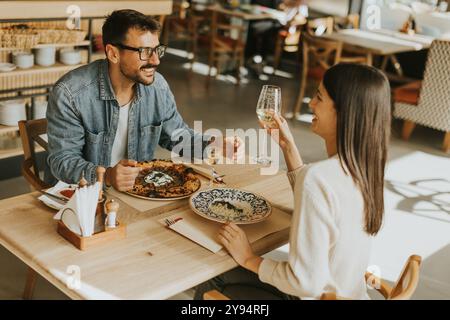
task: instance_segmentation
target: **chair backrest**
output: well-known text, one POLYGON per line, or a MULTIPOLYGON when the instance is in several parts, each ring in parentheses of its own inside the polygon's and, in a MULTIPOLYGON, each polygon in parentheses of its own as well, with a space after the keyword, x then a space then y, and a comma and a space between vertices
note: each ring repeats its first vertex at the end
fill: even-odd
MULTIPOLYGON (((373 282, 371 285, 384 296, 385 300, 407 300, 411 298, 417 287, 419 280, 419 272, 421 261, 421 257, 417 255, 411 255, 405 264, 396 283, 392 288, 383 280, 370 273, 366 273, 365 278, 366 283, 373 282), (377 285, 373 285, 374 282, 377 285)), ((349 298, 341 297, 332 292, 322 293, 320 300, 345 300, 349 298)))
POLYGON ((448 76, 450 68, 450 41, 438 40, 434 40, 431 45, 429 51, 425 68, 424 77, 418 103, 418 107, 415 112, 423 114, 419 118, 423 119, 423 124, 442 131, 450 131, 450 77, 448 76))
POLYGON ((326 70, 332 66, 340 61, 342 50, 342 43, 314 36, 304 32, 301 36, 302 41, 303 53, 303 65, 309 67, 314 65, 318 65, 326 70))
POLYGON ((334 18, 332 17, 323 17, 325 18, 320 18, 308 20, 307 24, 306 25, 306 29, 309 34, 319 36, 323 34, 329 34, 333 33, 334 25, 334 18))
POLYGON ((40 190, 48 187, 39 176, 39 169, 36 157, 37 150, 36 149, 36 143, 40 145, 41 149, 47 152, 48 148, 47 142, 41 136, 47 133, 47 119, 36 119, 38 120, 19 121, 19 130, 21 138, 24 155, 24 161, 22 165, 22 173, 31 186, 36 189, 40 190))
POLYGON ((417 255, 410 256, 403 269, 397 282, 390 293, 388 300, 407 300, 411 298, 417 287, 419 279, 419 272, 421 261, 421 257, 417 255))
POLYGON ((335 17, 334 25, 334 29, 336 30, 345 29, 359 29, 360 22, 360 18, 359 14, 355 13, 353 13, 343 17, 335 17))
POLYGON ((239 48, 236 45, 244 43, 244 33, 245 29, 243 25, 239 25, 234 23, 235 21, 240 19, 240 18, 228 15, 228 14, 215 11, 211 11, 211 30, 210 34, 211 40, 211 51, 233 51, 239 48), (231 21, 233 17, 233 24, 231 21))

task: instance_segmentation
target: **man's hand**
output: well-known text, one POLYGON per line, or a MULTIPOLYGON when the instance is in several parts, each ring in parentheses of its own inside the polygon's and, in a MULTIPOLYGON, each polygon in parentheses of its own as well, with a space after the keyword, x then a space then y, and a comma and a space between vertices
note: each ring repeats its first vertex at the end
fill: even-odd
POLYGON ((107 185, 113 186, 116 190, 121 191, 126 191, 132 189, 136 178, 140 171, 140 167, 136 167, 137 162, 134 160, 123 159, 115 166, 106 170, 105 181, 107 185))
POLYGON ((236 160, 243 156, 244 152, 244 148, 242 140, 236 136, 234 137, 225 137, 221 140, 214 137, 214 139, 210 146, 212 148, 216 151, 216 157, 221 157, 223 156, 229 159, 236 160))

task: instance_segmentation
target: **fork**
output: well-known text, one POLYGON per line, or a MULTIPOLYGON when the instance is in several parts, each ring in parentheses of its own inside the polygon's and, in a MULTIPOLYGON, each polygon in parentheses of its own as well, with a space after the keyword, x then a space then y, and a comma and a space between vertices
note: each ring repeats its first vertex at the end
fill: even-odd
POLYGON ((166 218, 164 221, 165 221, 167 227, 169 227, 169 226, 174 224, 175 222, 171 219, 166 218))
POLYGON ((225 174, 219 175, 217 171, 216 172, 215 168, 211 167, 212 177, 211 181, 212 180, 213 180, 217 183, 222 184, 220 183, 224 183, 223 179, 221 178, 225 177, 225 174))
POLYGON ((167 218, 163 221, 165 222, 167 227, 169 227, 174 224, 180 220, 182 220, 182 218, 178 218, 174 219, 167 218))

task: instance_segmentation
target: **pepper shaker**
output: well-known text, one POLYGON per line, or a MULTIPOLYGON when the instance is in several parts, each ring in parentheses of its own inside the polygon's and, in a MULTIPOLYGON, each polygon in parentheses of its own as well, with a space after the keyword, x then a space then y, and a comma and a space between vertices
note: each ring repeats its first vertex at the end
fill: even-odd
POLYGON ((106 213, 105 227, 108 229, 115 228, 116 226, 116 221, 117 213, 119 209, 120 206, 118 202, 112 199, 107 201, 105 205, 106 213))

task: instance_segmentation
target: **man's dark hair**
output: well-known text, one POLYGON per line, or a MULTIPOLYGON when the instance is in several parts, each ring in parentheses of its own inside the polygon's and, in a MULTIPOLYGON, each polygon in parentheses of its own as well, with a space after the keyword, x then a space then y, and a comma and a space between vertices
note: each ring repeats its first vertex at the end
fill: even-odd
POLYGON ((144 31, 149 31, 152 33, 159 33, 161 28, 159 22, 150 16, 146 15, 134 10, 128 9, 113 11, 111 14, 107 16, 102 28, 102 35, 104 48, 108 44, 122 43, 125 39, 127 33, 130 28, 135 28, 144 31))

